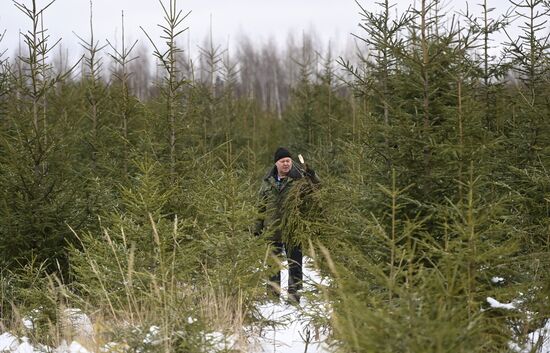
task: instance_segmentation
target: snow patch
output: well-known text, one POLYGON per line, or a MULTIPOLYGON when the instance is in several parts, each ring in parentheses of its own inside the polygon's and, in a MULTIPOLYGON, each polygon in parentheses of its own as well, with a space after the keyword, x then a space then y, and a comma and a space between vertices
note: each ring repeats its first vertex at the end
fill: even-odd
POLYGON ((0 335, 0 352, 9 351, 13 351, 19 346, 19 342, 17 337, 7 332, 0 335))
POLYGON ((190 315, 187 320, 188 324, 192 324, 196 322, 198 320, 192 317, 190 315))
POLYGON ((29 330, 33 330, 35 327, 35 323, 42 310, 41 306, 40 308, 32 310, 28 315, 22 318, 22 322, 23 326, 29 330))
POLYGON ((69 352, 72 353, 88 353, 90 352, 79 343, 75 341, 73 341, 69 347, 69 352))
POLYGON ((534 352, 541 353, 550 353, 550 320, 547 320, 545 326, 536 330, 533 332, 528 334, 526 342, 521 345, 515 342, 511 342, 509 345, 512 351, 519 353, 530 353, 534 352))
POLYGON ((78 335, 92 338, 93 334, 93 325, 89 316, 84 313, 79 309, 73 308, 68 308, 63 311, 63 317, 66 324, 70 327, 72 331, 78 335))
MULTIPOLYGON (((282 263, 284 269, 281 274, 281 299, 277 302, 268 303, 257 307, 265 321, 274 324, 264 328, 257 335, 253 336, 249 351, 261 353, 273 352, 280 353, 302 353, 306 351, 312 353, 327 353, 331 352, 325 341, 327 337, 319 328, 311 325, 306 314, 313 306, 327 314, 331 310, 327 303, 310 303, 305 296, 300 297, 300 304, 288 304, 288 273, 286 261, 282 263)), ((303 263, 304 291, 306 292, 315 290, 319 286, 326 286, 329 280, 323 277, 314 269, 312 260, 304 256, 303 263)))
POLYGON ((34 321, 31 319, 27 317, 26 317, 22 319, 22 323, 24 327, 30 330, 33 330, 34 328, 34 321))
POLYGON ((273 326, 265 328, 258 338, 256 342, 253 343, 254 351, 264 353, 270 352, 285 353, 301 353, 305 351, 315 353, 326 353, 330 352, 324 341, 327 338, 319 332, 318 329, 310 325, 308 321, 303 319, 301 312, 302 308, 308 304, 306 299, 302 297, 299 306, 287 304, 283 302, 268 304, 259 308, 262 315, 266 320, 274 323, 273 326))
POLYGON ((517 309, 514 303, 501 303, 497 300, 491 297, 487 297, 486 299, 489 304, 492 308, 498 308, 510 310, 514 310, 517 309))
POLYGON ((101 347, 99 351, 105 353, 116 352, 124 352, 128 350, 128 345, 124 343, 110 342, 101 347))
POLYGON ((158 335, 160 332, 160 327, 154 325, 149 328, 149 332, 146 335, 143 341, 143 343, 153 345, 157 345, 161 343, 161 340, 158 339, 158 335))
POLYGON ((22 337, 21 339, 22 343, 13 351, 16 353, 34 353, 34 347, 27 341, 29 341, 27 337, 22 337))
POLYGON ((205 334, 205 337, 207 341, 212 343, 215 351, 233 351, 237 346, 237 339, 232 335, 226 335, 220 332, 215 331, 205 334))

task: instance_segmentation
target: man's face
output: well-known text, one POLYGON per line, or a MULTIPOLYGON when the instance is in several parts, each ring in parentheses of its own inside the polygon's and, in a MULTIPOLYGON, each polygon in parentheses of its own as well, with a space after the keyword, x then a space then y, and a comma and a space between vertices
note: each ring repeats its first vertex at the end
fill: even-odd
POLYGON ((287 157, 279 159, 276 163, 275 162, 279 176, 284 176, 288 175, 289 171, 291 170, 292 164, 292 159, 288 157, 287 157))

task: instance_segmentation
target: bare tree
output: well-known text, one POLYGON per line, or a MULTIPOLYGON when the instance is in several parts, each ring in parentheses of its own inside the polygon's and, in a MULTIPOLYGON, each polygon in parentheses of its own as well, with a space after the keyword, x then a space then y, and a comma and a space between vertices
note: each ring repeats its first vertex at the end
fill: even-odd
POLYGON ((136 54, 131 59, 126 61, 126 71, 129 75, 128 89, 140 99, 140 100, 145 101, 151 97, 150 84, 152 79, 151 70, 151 63, 147 51, 148 50, 142 43, 138 43, 135 48, 136 54))

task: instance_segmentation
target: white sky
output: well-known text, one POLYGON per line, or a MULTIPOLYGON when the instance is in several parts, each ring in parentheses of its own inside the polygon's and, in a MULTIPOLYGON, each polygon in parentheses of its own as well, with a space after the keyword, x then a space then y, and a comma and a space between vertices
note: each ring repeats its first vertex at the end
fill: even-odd
MULTIPOLYGON (((319 34, 320 40, 326 41, 330 38, 334 41, 343 40, 350 37, 349 33, 355 30, 359 21, 358 8, 353 0, 177 0, 177 6, 185 14, 192 11, 183 24, 190 29, 183 40, 196 47, 208 35, 211 16, 214 37, 215 41, 225 47, 228 42, 234 42, 241 34, 245 34, 255 40, 266 41, 272 37, 280 44, 284 43, 289 32, 298 34, 315 29, 319 34)), ((121 13, 124 9, 126 39, 130 41, 137 39, 143 42, 147 41, 139 27, 141 24, 156 41, 160 34, 157 24, 163 21, 162 9, 158 0, 93 0, 94 36, 103 43, 107 38, 112 44, 120 37, 121 23, 121 13)), ((89 39, 89 0, 56 0, 45 12, 44 22, 53 41, 61 37, 64 47, 75 48, 79 41, 73 31, 85 39, 89 39)), ((19 30, 27 30, 31 23, 14 5, 11 0, 0 0, 0 31, 7 30, 4 40, 0 44, 0 49, 8 49, 10 56, 17 47, 19 30)), ((51 0, 37 0, 38 4, 43 6, 51 0)), ((32 0, 17 0, 23 2, 30 8, 32 0)), ((170 0, 162 0, 167 5, 170 0)))
MULTIPOLYGON (((325 48, 330 38, 332 48, 343 49, 349 44, 351 37, 350 32, 361 33, 358 24, 360 20, 359 9, 354 0, 177 0, 177 6, 185 13, 192 11, 183 24, 191 29, 182 39, 184 49, 188 43, 191 50, 195 50, 208 34, 211 16, 215 42, 225 48, 228 44, 234 44, 241 34, 245 34, 254 40, 264 42, 272 37, 283 46, 289 33, 300 36, 303 31, 309 32, 314 29, 320 42, 325 48)), ((103 45, 107 39, 114 44, 120 41, 121 13, 124 9, 126 38, 129 43, 137 39, 144 44, 149 43, 138 26, 143 26, 158 44, 160 32, 157 25, 163 21, 162 9, 158 0, 93 0, 93 18, 95 37, 103 45)), ((45 12, 44 22, 50 35, 50 43, 62 37, 63 48, 69 48, 72 58, 83 52, 78 45, 79 41, 73 31, 85 39, 89 39, 89 0, 56 0, 45 12)), ((0 34, 6 29, 5 39, 0 43, 0 52, 7 49, 7 56, 13 56, 18 46, 18 32, 29 30, 31 23, 14 5, 12 0, 0 0, 0 34)), ((446 0, 447 11, 463 7, 467 0, 446 0)), ((378 11, 377 0, 359 0, 363 7, 378 11)), ((489 0, 489 6, 500 8, 501 12, 508 5, 506 0, 489 0)), ((414 1, 397 0, 400 9, 405 8, 414 1)), ((478 4, 481 0, 469 0, 471 8, 479 8, 478 4)), ((35 0, 40 8, 52 0, 35 0)), ((16 0, 31 7, 32 0, 16 0)), ((162 0, 167 5, 170 0, 162 0)))

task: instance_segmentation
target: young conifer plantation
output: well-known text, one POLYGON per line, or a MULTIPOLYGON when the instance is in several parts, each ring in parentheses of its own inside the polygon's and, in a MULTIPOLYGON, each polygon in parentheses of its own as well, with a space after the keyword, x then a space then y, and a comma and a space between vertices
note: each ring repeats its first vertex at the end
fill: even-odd
POLYGON ((124 35, 104 43, 94 36, 94 17, 90 13, 90 32, 76 34, 84 53, 80 61, 68 63, 56 51, 64 44, 48 36, 45 14, 55 1, 43 8, 34 0, 12 0, 26 18, 20 49, 0 47, 0 332, 9 331, 52 346, 77 335, 67 323, 66 309, 81 309, 93 322, 92 350, 109 342, 120 342, 111 352, 246 352, 243 345, 221 346, 211 331, 246 339, 247 328, 274 325, 260 317, 257 306, 268 301, 265 282, 277 267, 266 238, 253 236, 253 225, 258 216, 258 189, 278 145, 304 155, 322 179, 321 188, 308 196, 298 190, 289 198, 291 213, 285 223, 316 268, 328 280, 303 296, 328 305, 328 313, 304 312, 316 330, 326 332, 330 352, 484 352, 545 352, 550 333, 533 341, 533 332, 549 324, 550 308, 550 45, 547 22, 550 18, 550 2, 543 0, 509 0, 510 12, 500 18, 493 13, 497 1, 483 0, 465 13, 450 12, 440 0, 416 0, 407 11, 396 12, 395 1, 357 1, 361 19, 355 34, 357 53, 335 53, 329 43, 316 44, 307 34, 281 48, 271 43, 261 46, 242 38, 233 53, 207 38, 195 58, 183 46, 187 12, 174 0, 162 0, 161 38, 154 38, 146 27, 141 28, 153 51, 145 52, 141 43, 128 42, 124 35), (156 341, 142 339, 154 326, 156 341), (21 323, 30 316, 34 322, 32 330, 21 323))

